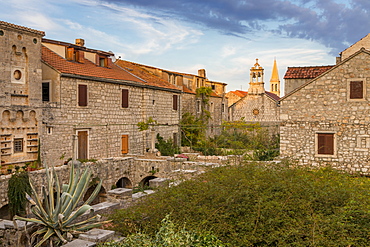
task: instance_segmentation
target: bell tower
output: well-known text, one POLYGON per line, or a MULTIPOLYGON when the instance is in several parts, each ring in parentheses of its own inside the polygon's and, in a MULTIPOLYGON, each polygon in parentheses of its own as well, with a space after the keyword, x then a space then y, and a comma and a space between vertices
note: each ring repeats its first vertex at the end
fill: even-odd
POLYGON ((248 90, 248 94, 251 95, 257 95, 265 93, 264 84, 264 70, 260 65, 258 62, 258 59, 256 59, 256 63, 254 65, 250 70, 250 82, 249 84, 250 86, 248 90))
POLYGON ((276 60, 275 58, 274 61, 272 73, 270 81, 270 92, 275 94, 280 97, 280 82, 279 78, 277 65, 276 60))

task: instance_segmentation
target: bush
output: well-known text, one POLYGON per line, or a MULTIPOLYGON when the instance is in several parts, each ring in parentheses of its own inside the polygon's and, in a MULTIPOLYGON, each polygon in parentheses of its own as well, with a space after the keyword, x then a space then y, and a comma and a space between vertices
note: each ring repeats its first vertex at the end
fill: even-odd
POLYGON ((137 233, 129 236, 125 238, 123 242, 119 243, 105 243, 98 246, 101 247, 106 247, 110 246, 119 247, 139 247, 143 246, 160 247, 164 246, 179 247, 185 246, 200 247, 220 247, 224 246, 221 241, 217 239, 214 235, 205 232, 199 233, 188 231, 184 227, 179 229, 170 219, 169 214, 161 221, 161 226, 157 233, 153 236, 147 235, 149 234, 137 233))
POLYGON ((329 168, 311 169, 303 167, 295 167, 289 164, 275 165, 260 165, 254 164, 216 168, 190 181, 186 181, 175 187, 163 189, 152 196, 147 197, 142 203, 131 208, 118 211, 110 217, 114 220, 116 230, 129 235, 139 230, 153 237, 160 227, 161 221, 167 214, 171 212, 171 218, 176 225, 183 225, 185 221, 187 230, 195 232, 209 231, 224 243, 233 246, 370 246, 369 230, 370 226, 370 198, 368 194, 370 187, 369 178, 352 176, 329 168))
POLYGON ((161 155, 166 156, 172 156, 175 154, 180 152, 180 149, 175 145, 174 144, 172 139, 171 138, 166 141, 163 137, 160 136, 160 134, 157 134, 157 142, 155 145, 155 146, 161 153, 161 155))

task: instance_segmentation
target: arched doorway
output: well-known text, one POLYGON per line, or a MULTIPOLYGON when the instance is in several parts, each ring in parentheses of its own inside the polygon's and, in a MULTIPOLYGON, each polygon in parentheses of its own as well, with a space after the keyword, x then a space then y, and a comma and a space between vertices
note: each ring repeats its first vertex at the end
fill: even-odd
POLYGON ((156 176, 147 176, 149 177, 145 177, 144 180, 143 178, 139 184, 139 186, 145 189, 145 188, 149 188, 149 180, 157 178, 156 176))
MULTIPOLYGON (((90 204, 91 205, 93 205, 106 201, 107 196, 106 195, 106 191, 104 187, 102 186, 98 194, 95 198, 90 204)), ((90 186, 86 192, 83 198, 83 201, 86 201, 91 195, 95 189, 97 185, 97 184, 90 186)))
POLYGON ((119 188, 127 188, 132 189, 132 183, 127 177, 123 177, 119 179, 116 183, 116 187, 119 188))

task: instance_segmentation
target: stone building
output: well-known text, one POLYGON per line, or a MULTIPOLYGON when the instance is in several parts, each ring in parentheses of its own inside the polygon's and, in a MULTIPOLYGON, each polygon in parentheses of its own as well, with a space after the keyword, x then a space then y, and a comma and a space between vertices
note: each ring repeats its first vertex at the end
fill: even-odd
POLYGON ((342 52, 337 64, 312 80, 295 89, 283 97, 280 102, 280 117, 281 121, 280 134, 281 142, 280 146, 281 156, 298 160, 300 164, 320 165, 329 164, 335 167, 368 174, 369 170, 370 133, 369 100, 370 85, 368 81, 370 77, 370 50, 361 47, 369 43, 369 36, 366 37, 346 50, 342 52))
MULTIPOLYGON (((250 70, 250 80, 248 92, 238 91, 238 94, 245 95, 229 107, 230 121, 236 121, 242 119, 248 122, 257 122, 263 125, 268 125, 272 124, 276 125, 279 121, 279 113, 278 102, 280 98, 275 94, 265 91, 264 84, 264 71, 263 67, 259 64, 257 59, 255 64, 250 70)), ((277 85, 277 82, 273 79, 274 85, 277 85)), ((279 93, 279 89, 275 91, 279 93)), ((274 86, 276 90, 277 88, 274 86)))
POLYGON ((38 152, 39 139, 42 134, 41 123, 42 106, 40 84, 42 76, 41 67, 41 40, 44 35, 44 32, 0 21, 0 116, 0 144, 1 148, 0 159, 2 165, 10 165, 15 166, 27 162, 31 162, 37 160, 38 152))
POLYGON ((201 106, 201 99, 196 94, 196 89, 203 87, 208 87, 212 88, 212 92, 209 98, 209 103, 204 109, 210 112, 211 117, 208 123, 208 129, 207 134, 210 136, 220 134, 221 128, 218 127, 221 126, 222 122, 228 120, 228 109, 227 107, 228 103, 226 95, 226 83, 212 81, 207 78, 205 69, 199 69, 197 75, 171 71, 140 64, 134 64, 144 69, 148 72, 160 78, 177 87, 182 93, 180 103, 181 113, 190 113, 199 118, 202 113, 203 109, 201 106))
POLYGON ((156 81, 148 78, 144 79, 134 74, 133 68, 122 64, 118 61, 116 66, 112 61, 113 53, 86 48, 82 39, 77 39, 75 44, 51 40, 43 38, 42 57, 43 64, 42 69, 42 99, 44 103, 43 116, 43 126, 45 130, 42 154, 45 162, 51 162, 61 157, 69 158, 75 155, 79 159, 114 157, 130 154, 143 154, 149 147, 147 133, 138 131, 137 123, 146 121, 155 115, 155 120, 164 126, 156 128, 156 132, 167 138, 176 135, 180 131, 178 126, 181 112, 179 106, 181 91, 175 86, 163 81, 156 81))

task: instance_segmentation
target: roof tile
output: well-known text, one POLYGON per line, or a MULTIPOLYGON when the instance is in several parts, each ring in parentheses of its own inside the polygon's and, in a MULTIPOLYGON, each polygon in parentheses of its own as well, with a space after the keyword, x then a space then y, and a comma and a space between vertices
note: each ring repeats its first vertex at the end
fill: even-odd
POLYGON ((329 65, 327 66, 318 66, 298 67, 288 67, 288 68, 285 74, 284 79, 311 79, 315 78, 333 67, 333 65, 329 65))

